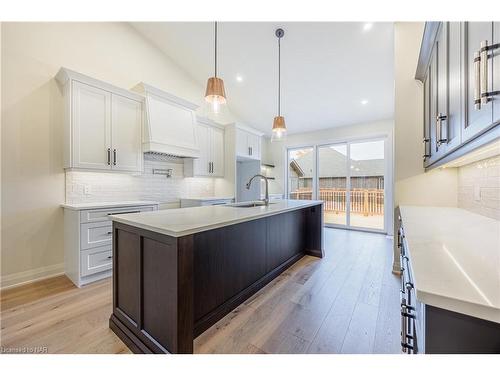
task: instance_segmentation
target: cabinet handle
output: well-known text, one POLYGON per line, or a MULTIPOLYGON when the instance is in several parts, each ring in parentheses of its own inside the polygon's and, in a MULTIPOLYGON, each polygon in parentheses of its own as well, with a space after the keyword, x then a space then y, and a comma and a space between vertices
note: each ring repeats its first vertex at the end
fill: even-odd
POLYGON ((430 143, 430 139, 428 138, 423 138, 423 157, 424 161, 431 156, 430 153, 429 151, 428 153, 428 146, 430 143))
POLYGON ((436 143, 437 147, 441 146, 442 144, 447 142, 448 141, 447 137, 443 137, 442 132, 443 121, 447 121, 447 116, 441 113, 440 112, 436 118, 436 143))
POLYGON ((475 51, 474 56, 474 62, 473 60, 474 66, 474 107, 477 111, 481 109, 481 102, 480 95, 481 91, 480 84, 481 77, 480 60, 481 62, 480 53, 475 51))
POLYGON ((488 56, 488 42, 489 41, 485 40, 480 43, 481 50, 480 48, 480 94, 481 104, 487 104, 488 102, 488 56))
POLYGON ((112 231, 108 231, 107 234, 107 235, 111 235, 112 233, 112 231))
POLYGON ((107 150, 107 164, 110 165, 111 163, 111 150, 109 147, 107 150))
POLYGON ((116 165, 117 161, 117 153, 116 149, 113 149, 113 165, 116 165))
POLYGON ((210 162, 210 173, 213 173, 214 169, 213 162, 210 162))
POLYGON ((107 259, 112 259, 114 257, 112 256, 108 256, 107 259))
MULTIPOLYGON (((489 63, 488 61, 489 57, 488 52, 495 49, 500 48, 500 43, 489 45, 487 40, 485 40, 480 43, 480 49, 478 53, 479 57, 479 78, 480 84, 479 97, 474 97, 476 104, 479 100, 479 106, 476 105, 475 109, 481 109, 481 104, 486 104, 490 101, 492 96, 499 95, 500 91, 488 91, 488 71, 489 63)), ((476 81, 478 73, 475 69, 476 81)))

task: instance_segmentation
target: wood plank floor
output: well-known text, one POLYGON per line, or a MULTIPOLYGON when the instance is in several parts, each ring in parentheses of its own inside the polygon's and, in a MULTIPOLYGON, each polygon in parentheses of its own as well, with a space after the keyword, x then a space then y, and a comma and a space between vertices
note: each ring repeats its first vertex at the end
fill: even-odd
MULTIPOLYGON (((325 258, 321 259, 306 256, 200 336, 195 341, 195 353, 399 353, 399 279, 391 273, 392 241, 383 235, 334 229, 325 229, 325 258)), ((46 347, 49 353, 131 353, 107 326, 111 312, 111 279, 106 280, 78 289, 66 277, 62 276, 1 292, 1 318, 0 345, 5 348, 46 347)))

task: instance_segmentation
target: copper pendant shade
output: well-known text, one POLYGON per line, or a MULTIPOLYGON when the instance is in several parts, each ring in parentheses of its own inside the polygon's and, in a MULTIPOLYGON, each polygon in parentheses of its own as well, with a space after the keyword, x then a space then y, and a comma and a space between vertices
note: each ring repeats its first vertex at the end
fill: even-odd
POLYGON ((276 116, 275 118, 274 116, 273 127, 272 131, 286 131, 286 129, 285 120, 283 116, 276 116))
POLYGON ((282 141, 286 136, 287 131, 284 118, 281 114, 281 85, 280 87, 281 79, 281 56, 280 41, 284 34, 284 30, 279 28, 275 32, 276 37, 278 38, 278 115, 274 117, 273 124, 271 141, 282 141))
POLYGON ((214 72, 214 76, 208 79, 207 84, 205 95, 205 100, 212 104, 212 110, 215 114, 219 112, 220 105, 226 103, 226 95, 223 80, 217 76, 217 22, 215 22, 215 39, 214 37, 215 44, 214 53, 215 57, 214 72))
POLYGON ((226 101, 226 96, 224 87, 224 83, 222 79, 217 77, 210 77, 207 82, 207 86, 206 90, 205 97, 208 102, 212 102, 213 100, 217 100, 220 104, 224 104, 226 101))

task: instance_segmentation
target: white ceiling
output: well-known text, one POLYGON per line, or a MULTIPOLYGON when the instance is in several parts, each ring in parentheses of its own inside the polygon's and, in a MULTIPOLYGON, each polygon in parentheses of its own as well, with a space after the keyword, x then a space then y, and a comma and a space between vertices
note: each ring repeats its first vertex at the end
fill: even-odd
MULTIPOLYGON (((276 28, 281 27, 286 31, 281 44, 282 60, 282 110, 289 132, 294 133, 315 130, 392 118, 394 108, 393 23, 374 23, 370 30, 365 30, 365 23, 353 22, 311 23, 307 22, 285 23, 241 22, 219 23, 218 31, 219 39, 218 47, 219 76, 224 79, 229 109, 244 122, 269 134, 277 108, 277 39, 274 34, 276 28), (242 82, 237 81, 238 74, 243 78, 242 82), (369 103, 362 104, 363 99, 369 103)), ((131 23, 134 28, 159 48, 198 82, 204 88, 208 77, 213 75, 213 23, 199 22, 180 23, 170 22, 131 23)), ((200 98, 205 94, 202 88, 200 98)))

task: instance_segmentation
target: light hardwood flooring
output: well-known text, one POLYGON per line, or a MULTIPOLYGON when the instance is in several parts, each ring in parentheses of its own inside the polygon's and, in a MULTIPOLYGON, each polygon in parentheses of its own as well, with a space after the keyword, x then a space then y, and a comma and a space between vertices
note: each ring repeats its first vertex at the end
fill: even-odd
MULTIPOLYGON (((325 258, 321 259, 306 256, 200 336, 195 341, 195 353, 399 353, 399 278, 391 273, 392 241, 383 235, 335 229, 325 229, 325 258)), ((66 277, 62 276, 1 292, 1 322, 0 345, 4 348, 46 347, 48 353, 131 353, 107 326, 111 310, 111 283, 109 279, 77 289, 66 277)))

